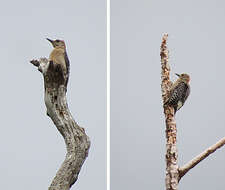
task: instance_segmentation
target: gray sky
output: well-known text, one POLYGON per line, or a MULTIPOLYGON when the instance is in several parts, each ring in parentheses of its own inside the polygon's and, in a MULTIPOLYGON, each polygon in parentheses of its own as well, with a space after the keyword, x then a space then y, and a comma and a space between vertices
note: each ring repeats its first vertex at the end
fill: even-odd
MULTIPOLYGON (((176 80, 174 73, 189 73, 191 77, 191 94, 184 107, 176 115, 178 134, 179 165, 184 164, 205 149, 216 142, 225 135, 225 107, 224 96, 225 92, 224 77, 225 64, 224 60, 225 40, 224 36, 225 32, 225 1, 183 1, 175 0, 171 1, 127 0, 111 0, 111 7, 111 133, 111 190, 124 189, 134 190, 139 189, 165 189, 165 128, 160 85, 160 61, 159 50, 163 33, 168 32, 169 36, 168 46, 170 51, 171 79, 176 80)), ((185 190, 194 189, 202 189, 209 190, 214 189, 221 190, 225 188, 225 166, 224 162, 225 156, 225 148, 223 147, 190 171, 180 182, 179 189, 185 190)))
POLYGON ((54 39, 57 38, 64 39, 66 43, 68 54, 71 64, 71 72, 67 94, 68 98, 69 107, 75 119, 86 131, 91 140, 91 146, 89 155, 82 168, 77 184, 74 185, 72 189, 78 189, 82 190, 91 189, 106 190, 106 7, 106 3, 104 0, 86 1, 82 0, 70 1, 28 1, 23 0, 19 1, 5 1, 1 3, 0 11, 1 35, 1 73, 0 77, 2 82, 1 87, 2 91, 1 96, 1 125, 0 142, 1 146, 0 153, 1 157, 0 166, 0 183, 1 189, 7 190, 14 189, 23 190, 32 188, 34 190, 47 189, 56 172, 65 158, 65 147, 63 139, 51 121, 46 115, 46 109, 44 103, 43 79, 40 73, 28 61, 34 58, 48 57, 52 48, 46 37, 54 39))

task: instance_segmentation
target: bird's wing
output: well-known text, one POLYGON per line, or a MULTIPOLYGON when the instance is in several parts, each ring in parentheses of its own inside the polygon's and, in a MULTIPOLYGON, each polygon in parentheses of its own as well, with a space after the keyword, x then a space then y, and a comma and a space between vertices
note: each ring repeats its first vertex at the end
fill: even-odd
POLYGON ((185 93, 184 100, 185 102, 188 97, 190 93, 190 86, 187 84, 185 84, 185 93))
POLYGON ((64 53, 64 57, 66 65, 66 73, 67 71, 66 76, 66 83, 65 81, 66 88, 68 83, 69 78, 70 68, 70 64, 66 51, 64 53))
POLYGON ((176 88, 172 89, 170 97, 168 101, 169 104, 173 105, 177 105, 179 98, 180 97, 182 97, 182 101, 185 101, 187 98, 190 92, 189 86, 186 83, 182 82, 178 85, 174 87, 176 88))

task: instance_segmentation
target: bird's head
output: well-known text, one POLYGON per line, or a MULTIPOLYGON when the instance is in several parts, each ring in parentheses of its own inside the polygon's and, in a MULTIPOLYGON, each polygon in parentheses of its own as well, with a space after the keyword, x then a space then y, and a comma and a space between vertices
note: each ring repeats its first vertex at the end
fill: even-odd
POLYGON ((66 46, 65 47, 65 42, 63 40, 55 39, 57 40, 52 40, 48 38, 47 37, 48 42, 49 40, 50 42, 53 46, 54 48, 58 48, 56 47, 61 48, 65 48, 66 46))
POLYGON ((179 78, 181 80, 187 83, 191 82, 190 81, 190 76, 187 74, 186 73, 180 74, 175 73, 179 78))

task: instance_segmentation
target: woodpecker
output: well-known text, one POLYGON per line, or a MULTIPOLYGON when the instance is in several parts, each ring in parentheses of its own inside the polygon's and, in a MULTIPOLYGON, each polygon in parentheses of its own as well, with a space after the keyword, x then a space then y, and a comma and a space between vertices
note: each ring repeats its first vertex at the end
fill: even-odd
POLYGON ((66 50, 66 46, 64 41, 62 40, 52 40, 47 38, 48 41, 50 41, 53 47, 54 48, 50 54, 49 58, 50 64, 52 61, 54 65, 59 65, 61 68, 63 72, 64 86, 65 84, 66 92, 67 90, 67 86, 69 77, 70 65, 66 50))
POLYGON ((179 77, 175 83, 173 84, 169 93, 168 99, 165 103, 164 105, 168 105, 173 107, 174 109, 174 113, 181 108, 184 104, 190 93, 190 87, 189 83, 190 81, 190 77, 189 75, 184 73, 179 75, 179 74, 176 73, 177 76, 179 77))

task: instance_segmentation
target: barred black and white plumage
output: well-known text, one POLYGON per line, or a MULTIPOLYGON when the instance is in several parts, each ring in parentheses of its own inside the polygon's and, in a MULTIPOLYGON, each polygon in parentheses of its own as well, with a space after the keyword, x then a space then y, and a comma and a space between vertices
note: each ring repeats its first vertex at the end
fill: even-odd
POLYGON ((168 99, 165 103, 165 105, 168 105, 173 107, 174 109, 175 114, 176 112, 176 111, 180 109, 184 104, 188 97, 190 93, 190 86, 189 84, 190 78, 188 74, 180 74, 182 75, 176 74, 176 75, 180 77, 177 80, 173 85, 171 89, 170 93, 168 97, 168 99))

